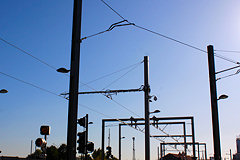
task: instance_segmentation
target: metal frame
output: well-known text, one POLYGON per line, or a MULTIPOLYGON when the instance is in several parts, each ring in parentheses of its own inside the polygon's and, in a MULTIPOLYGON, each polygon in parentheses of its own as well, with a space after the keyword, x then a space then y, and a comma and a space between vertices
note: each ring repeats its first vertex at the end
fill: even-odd
MULTIPOLYGON (((192 137, 192 135, 186 135, 186 127, 185 122, 156 122, 158 123, 154 122, 152 123, 150 123, 150 125, 159 124, 157 125, 172 124, 182 124, 183 126, 183 135, 154 135, 149 137, 184 137, 185 154, 187 154, 186 139, 186 137, 192 137)), ((119 160, 121 160, 121 136, 122 138, 121 133, 121 126, 132 125, 134 124, 130 123, 125 123, 123 124, 119 124, 119 160)), ((145 123, 134 123, 135 127, 137 125, 145 125, 145 123)))
MULTIPOLYGON (((193 143, 189 143, 183 144, 185 143, 160 143, 160 149, 161 159, 164 155, 165 157, 165 146, 168 145, 193 145, 193 143)), ((207 160, 207 154, 206 143, 203 143, 195 142, 195 146, 196 144, 198 147, 198 159, 200 160, 200 146, 199 148, 200 145, 204 145, 205 156, 205 160, 207 160)))
MULTIPOLYGON (((193 147, 193 157, 196 157, 195 148, 195 139, 194 122, 194 117, 190 116, 185 116, 187 117, 164 117, 156 118, 158 117, 150 118, 150 120, 158 121, 163 120, 191 120, 192 139, 192 144, 194 144, 193 147)), ((131 121, 131 118, 125 118, 123 119, 102 119, 102 149, 101 147, 102 151, 102 160, 104 160, 104 145, 105 147, 104 143, 105 127, 105 122, 121 122, 125 123, 127 121, 131 121)), ((143 118, 134 118, 134 120, 135 122, 140 121, 145 121, 145 119, 143 118)))

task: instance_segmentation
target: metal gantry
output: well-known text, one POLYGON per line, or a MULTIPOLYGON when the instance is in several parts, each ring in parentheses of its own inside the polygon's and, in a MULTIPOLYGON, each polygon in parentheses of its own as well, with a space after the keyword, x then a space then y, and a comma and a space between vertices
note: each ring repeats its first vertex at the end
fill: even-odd
MULTIPOLYGON (((152 125, 164 125, 168 124, 166 125, 171 124, 182 124, 183 126, 183 135, 150 135, 150 137, 156 137, 154 138, 165 137, 183 137, 184 139, 184 144, 186 144, 186 137, 192 137, 192 135, 186 135, 186 131, 185 122, 153 122, 149 124, 152 125)), ((121 160, 121 126, 127 126, 134 125, 135 127, 141 125, 139 126, 144 125, 146 124, 144 123, 122 123, 120 124, 119 125, 119 160, 121 160)), ((185 152, 187 155, 187 150, 186 145, 183 146, 185 146, 184 150, 185 148, 185 152)))
MULTIPOLYGON (((104 160, 104 151, 105 143, 104 145, 105 133, 105 122, 119 122, 123 124, 121 125, 129 125, 129 123, 133 125, 138 122, 139 121, 145 121, 145 119, 143 118, 136 118, 132 119, 132 116, 131 118, 117 119, 103 119, 102 122, 102 160, 104 160), (135 123, 131 123, 133 120, 135 123)), ((195 139, 194 122, 194 117, 190 116, 186 117, 164 117, 156 118, 158 117, 152 118, 150 118, 150 121, 154 121, 151 123, 156 123, 156 121, 167 120, 191 120, 191 128, 193 149, 193 157, 197 157, 196 156, 195 150, 196 152, 195 145, 195 139)), ((188 137, 188 135, 185 135, 185 137, 188 137)), ((144 123, 141 124, 145 125, 144 123)), ((121 154, 120 157, 121 159, 121 154)))

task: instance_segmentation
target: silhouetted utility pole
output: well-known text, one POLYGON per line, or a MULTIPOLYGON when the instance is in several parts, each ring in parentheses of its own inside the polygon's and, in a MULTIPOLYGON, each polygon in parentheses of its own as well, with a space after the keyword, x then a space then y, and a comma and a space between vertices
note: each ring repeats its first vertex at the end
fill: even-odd
POLYGON ((133 160, 136 160, 135 155, 135 137, 132 137, 133 141, 133 160))
POLYGON ((221 153, 220 140, 219 123, 218 112, 217 97, 216 80, 215 72, 214 55, 214 50, 212 45, 208 45, 210 46, 207 46, 208 55, 209 73, 210 86, 211 100, 212 121, 213 131, 214 149, 214 160, 221 160, 221 153))
POLYGON ((76 143, 77 123, 78 103, 78 96, 79 80, 79 76, 80 46, 81 28, 82 0, 74 0, 73 16, 72 37, 71 58, 70 78, 69 97, 68 119, 67 143, 67 160, 75 160, 76 158, 76 143))
POLYGON ((144 56, 144 84, 145 100, 145 160, 150 160, 150 138, 149 121, 149 95, 150 91, 149 80, 149 58, 148 56, 144 56))

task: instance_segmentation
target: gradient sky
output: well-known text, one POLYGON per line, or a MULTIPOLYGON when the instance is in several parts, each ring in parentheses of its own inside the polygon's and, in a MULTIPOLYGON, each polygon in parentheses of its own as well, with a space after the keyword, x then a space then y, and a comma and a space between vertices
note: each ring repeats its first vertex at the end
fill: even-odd
MULTIPOLYGON (((158 96, 158 101, 151 103, 150 110, 160 109, 161 113, 155 116, 194 116, 195 122, 196 141, 207 143, 208 157, 213 155, 211 120, 207 54, 131 26, 123 26, 98 36, 84 40, 81 45, 80 81, 86 83, 105 75, 142 61, 144 56, 149 56, 151 94, 158 96)), ((40 125, 51 125, 51 134, 48 138, 48 145, 59 145, 66 142, 68 101, 56 95, 68 91, 69 77, 59 73, 0 40, 0 73, 1 88, 7 89, 9 93, 0 95, 0 124, 1 128, 0 137, 0 145, 1 155, 26 156, 30 151, 30 142, 41 136, 39 131, 40 125), (9 75, 55 93, 55 95, 21 82, 3 74, 9 75)), ((130 22, 134 23, 205 50, 210 43, 217 50, 240 50, 240 0, 203 0, 199 1, 181 0, 153 0, 149 1, 139 0, 105 0, 130 22)), ((64 67, 69 68, 70 64, 72 24, 72 13, 73 1, 65 0, 13 0, 9 1, 0 1, 0 37, 12 43, 51 65, 55 68, 64 67)), ((235 139, 240 133, 239 82, 239 75, 217 81, 218 95, 226 94, 230 97, 226 100, 219 101, 219 113, 222 156, 226 156, 230 149, 235 153, 236 149, 235 139)), ((101 118, 128 118, 135 115, 109 99, 101 95, 79 95, 79 118, 89 113, 89 118, 94 124, 89 127, 89 139, 95 143, 96 148, 100 147, 101 137, 101 118)), ((122 20, 99 0, 83 0, 82 31, 82 37, 97 33, 105 30, 112 24, 122 20)), ((130 68, 89 84, 94 90, 111 89, 118 89, 139 88, 143 83, 143 65, 141 64, 122 77, 130 68), (108 85, 120 77, 113 85, 108 85)), ((144 134, 129 127, 124 127, 122 135, 126 137, 123 141, 122 159, 132 159, 132 137, 136 136, 136 158, 142 160, 144 156, 144 134)), ((125 93, 113 96, 114 100, 143 117, 144 113, 143 93, 125 93)), ((118 156, 118 127, 106 127, 111 129, 111 143, 114 155, 118 156)), ((216 57, 215 62, 217 71, 235 66, 235 64, 216 57)), ((217 52, 221 55, 240 62, 240 53, 229 53, 217 52)), ((157 159, 156 151, 159 141, 153 139, 151 147, 151 159, 157 159)), ((166 132, 173 133, 180 132, 178 127, 167 127, 166 132)), ((80 91, 90 91, 90 87, 80 86, 80 91)), ((237 71, 231 71, 220 76, 228 75, 237 71)), ((156 132, 152 127, 151 132, 156 132)))

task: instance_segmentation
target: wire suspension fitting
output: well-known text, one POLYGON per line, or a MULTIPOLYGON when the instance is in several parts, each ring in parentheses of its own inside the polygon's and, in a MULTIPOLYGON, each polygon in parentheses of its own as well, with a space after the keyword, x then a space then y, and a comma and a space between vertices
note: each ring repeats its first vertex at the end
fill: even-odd
POLYGON ((81 44, 82 40, 84 40, 88 38, 96 36, 102 34, 106 32, 108 32, 112 30, 116 27, 118 27, 130 25, 136 25, 133 23, 131 23, 126 20, 124 20, 114 23, 111 25, 110 26, 107 30, 99 32, 95 34, 81 38, 80 41, 81 44))

